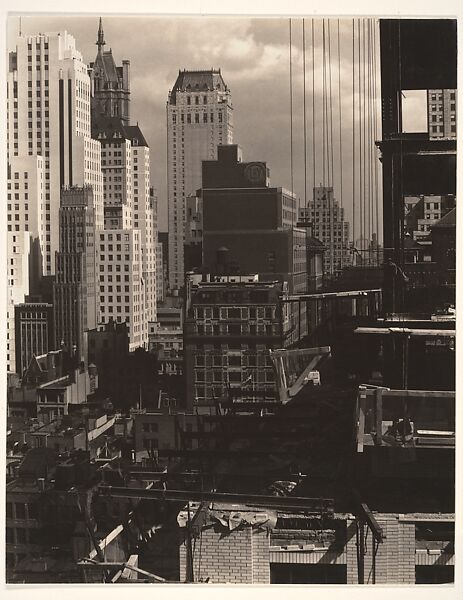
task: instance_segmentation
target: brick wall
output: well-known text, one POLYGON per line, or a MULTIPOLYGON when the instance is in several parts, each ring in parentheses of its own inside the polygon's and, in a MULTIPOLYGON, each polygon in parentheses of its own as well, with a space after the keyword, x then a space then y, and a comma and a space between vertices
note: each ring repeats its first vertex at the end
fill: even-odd
MULTIPOLYGON (((270 540, 268 531, 264 528, 246 526, 230 531, 218 524, 203 527, 201 536, 193 540, 193 566, 195 582, 209 578, 211 583, 270 584, 270 540)), ((378 514, 375 516, 385 535, 383 543, 379 544, 376 553, 375 584, 397 584, 410 585, 415 583, 415 528, 413 523, 399 521, 398 516, 378 514)), ((347 584, 358 584, 356 521, 347 519, 347 541, 344 553, 347 569, 347 584)), ((372 535, 369 531, 366 541, 366 549, 364 575, 365 584, 373 584, 373 554, 374 548, 372 535)), ((186 581, 186 546, 183 540, 180 546, 180 581, 186 581)))
MULTIPOLYGON (((415 583, 415 528, 413 523, 401 523, 396 515, 375 515, 378 523, 382 527, 385 538, 383 543, 379 544, 376 553, 375 584, 405 584, 409 585, 415 583)), ((347 565, 347 584, 358 584, 357 552, 356 525, 354 521, 348 520, 347 527, 346 561, 347 565)), ((374 547, 371 532, 369 532, 366 541, 366 550, 364 576, 365 584, 373 584, 373 555, 374 547)))
POLYGON ((269 550, 270 546, 270 541, 269 530, 262 528, 252 528, 252 534, 251 538, 252 544, 252 583, 257 584, 270 584, 270 554, 269 550))
MULTIPOLYGON (((265 529, 245 527, 229 531, 222 526, 215 524, 203 528, 201 535, 192 541, 193 551, 193 569, 195 581, 210 579, 210 583, 225 583, 248 584, 256 583, 265 584, 270 583, 269 548, 269 537, 265 529)), ((180 580, 185 582, 186 574, 186 548, 185 541, 181 541, 180 550, 180 580)))

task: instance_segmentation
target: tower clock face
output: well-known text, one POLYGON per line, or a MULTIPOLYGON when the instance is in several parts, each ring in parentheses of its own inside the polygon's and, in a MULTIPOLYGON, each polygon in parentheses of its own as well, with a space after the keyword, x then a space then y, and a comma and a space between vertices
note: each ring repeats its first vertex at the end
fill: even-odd
POLYGON ((248 181, 256 186, 258 184, 265 185, 266 176, 266 172, 265 165, 259 162, 253 162, 255 163, 250 163, 246 166, 245 171, 245 176, 248 181))

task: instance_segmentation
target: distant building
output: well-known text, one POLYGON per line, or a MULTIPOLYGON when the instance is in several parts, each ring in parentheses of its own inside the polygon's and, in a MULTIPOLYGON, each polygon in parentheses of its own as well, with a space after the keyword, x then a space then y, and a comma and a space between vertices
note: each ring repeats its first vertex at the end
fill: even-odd
POLYGON ((182 308, 158 306, 158 321, 155 323, 150 323, 149 344, 149 351, 155 354, 157 358, 159 374, 166 375, 174 374, 179 375, 183 373, 183 312, 182 308))
POLYGON ((121 378, 121 367, 126 363, 129 353, 129 340, 127 324, 124 322, 119 323, 111 319, 107 323, 101 324, 95 329, 88 332, 88 347, 89 363, 96 365, 98 372, 99 391, 111 397, 119 391, 122 385, 121 378))
POLYGON ((21 377, 28 366, 32 357, 45 354, 49 351, 54 349, 53 306, 46 303, 27 303, 15 305, 15 314, 16 368, 21 377))
POLYGON ((99 458, 105 451, 105 438, 108 433, 113 431, 116 417, 101 413, 91 412, 84 407, 83 411, 75 412, 51 421, 38 427, 34 427, 26 437, 28 444, 30 448, 52 448, 60 454, 68 453, 76 451, 88 451, 91 458, 99 458), (89 414, 85 414, 86 409, 89 414))
POLYGON ((319 290, 323 287, 323 258, 325 250, 325 247, 321 241, 309 235, 306 240, 307 250, 307 261, 308 283, 308 292, 319 290))
POLYGON ((136 229, 111 229, 99 232, 97 242, 99 249, 98 259, 99 269, 99 323, 104 324, 111 320, 121 323, 126 323, 129 336, 129 346, 131 350, 148 344, 148 317, 145 307, 145 282, 142 269, 142 255, 141 232, 136 229))
POLYGON ((452 195, 443 196, 435 195, 424 195, 420 196, 405 196, 404 200, 405 208, 405 215, 404 220, 405 232, 411 235, 413 239, 420 242, 425 241, 428 237, 432 227, 455 206, 455 197, 452 195))
POLYGON ((156 247, 156 301, 158 304, 164 301, 165 286, 164 267, 163 246, 161 242, 157 242, 156 247))
POLYGON ((307 288, 306 241, 306 230, 296 227, 297 218, 296 197, 290 191, 269 186, 269 172, 265 162, 242 162, 240 149, 237 145, 219 146, 217 161, 203 161, 203 170, 201 195, 202 201, 203 241, 203 268, 205 272, 219 274, 258 273, 260 280, 287 281, 290 293, 305 293, 307 288))
POLYGON ((15 375, 8 374, 7 399, 7 411, 8 417, 20 417, 24 419, 37 417, 37 387, 43 384, 61 377, 67 372, 70 366, 70 358, 68 353, 63 350, 50 351, 42 355, 33 355, 23 372, 21 378, 15 375))
POLYGON ((186 379, 188 407, 205 405, 214 407, 214 401, 238 392, 242 400, 266 399, 271 401, 276 399, 274 373, 268 349, 285 347, 293 341, 293 330, 289 308, 280 302, 280 296, 287 293, 287 285, 279 282, 260 282, 257 276, 234 275, 218 277, 205 277, 206 281, 201 281, 201 276, 187 276, 187 310, 184 329, 186 379))
POLYGON ((430 139, 455 139, 457 136, 457 89, 431 89, 427 91, 428 109, 428 130, 430 139))
POLYGON ((201 160, 217 158, 217 145, 233 143, 233 111, 230 91, 223 79, 220 70, 211 70, 189 71, 180 71, 172 89, 169 93, 167 104, 167 163, 168 191, 169 249, 169 287, 180 289, 184 284, 184 245, 186 210, 186 198, 201 187, 201 160))
POLYGON ((89 395, 93 394, 98 386, 98 378, 96 369, 90 368, 89 371, 84 371, 77 369, 70 369, 69 373, 41 385, 37 389, 37 418, 44 423, 49 423, 54 420, 69 414, 70 409, 70 405, 82 404, 86 402, 89 395))
POLYGON ((8 286, 19 287, 15 292, 9 292, 7 327, 9 335, 7 352, 8 368, 14 373, 14 310, 10 302, 20 303, 25 301, 24 294, 34 293, 42 275, 51 276, 55 271, 55 255, 59 245, 59 209, 62 186, 89 185, 93 187, 96 210, 102 217, 103 209, 100 145, 91 139, 90 122, 90 80, 87 68, 72 36, 64 32, 18 35, 14 43, 14 51, 10 53, 7 83, 8 123, 8 192, 7 196, 8 286))
POLYGON ((98 231, 102 229, 102 220, 98 222, 94 202, 93 189, 89 186, 63 189, 60 210, 60 241, 59 250, 56 254, 56 278, 53 288, 53 301, 54 307, 56 347, 60 347, 63 343, 70 350, 74 348, 80 362, 87 364, 87 331, 96 327, 98 310, 97 269, 97 249, 98 231))
POLYGON ((134 444, 137 460, 155 456, 160 463, 166 463, 166 458, 158 455, 158 450, 179 450, 198 449, 198 439, 192 440, 186 434, 198 431, 198 418, 196 414, 169 409, 148 410, 135 410, 131 412, 134 422, 134 444))
POLYGON ((42 274, 54 274, 54 255, 59 245, 59 207, 62 186, 83 185, 93 185, 97 213, 102 215, 103 207, 100 146, 96 141, 91 139, 90 112, 91 85, 86 64, 76 46, 75 39, 67 32, 37 34, 32 36, 18 35, 15 44, 15 51, 10 54, 8 81, 8 159, 11 163, 12 194, 18 194, 18 199, 13 195, 11 199, 13 217, 8 227, 9 231, 28 231, 39 237, 43 259, 42 274), (34 110, 25 103, 31 104, 34 98, 34 110), (18 98, 21 106, 18 111, 18 98), (21 185, 16 189, 15 182, 21 185))
POLYGON ((200 194, 190 194, 186 199, 186 220, 185 231, 184 260, 185 272, 200 271, 202 267, 203 231, 202 199, 200 194))
POLYGON ((15 305, 24 303, 29 293, 29 282, 30 278, 29 263, 29 259, 31 247, 31 237, 29 232, 19 232, 13 234, 8 231, 7 238, 7 272, 8 276, 7 283, 7 296, 6 300, 7 308, 6 321, 7 333, 6 349, 7 369, 7 373, 13 373, 20 372, 21 365, 16 365, 15 315, 15 305))
MULTIPOLYGON (((92 489, 96 468, 89 463, 89 453, 79 450, 68 453, 65 458, 59 458, 58 450, 49 446, 30 449, 19 466, 16 477, 8 483, 6 491, 6 546, 7 580, 12 583, 68 583, 81 581, 80 570, 77 564, 80 558, 90 552, 93 546, 89 536, 85 518, 76 501, 76 492, 86 493, 92 489), (72 487, 73 493, 67 493, 72 487)), ((94 528, 96 524, 92 514, 89 521, 94 528)), ((63 435, 62 440, 72 437, 63 435)))
POLYGON ((300 210, 300 219, 312 222, 313 236, 322 242, 325 247, 324 260, 324 275, 333 276, 344 268, 352 264, 352 259, 349 238, 349 224, 344 217, 344 210, 335 198, 333 188, 320 186, 313 189, 313 200, 308 200, 307 207, 300 210))
POLYGON ((432 246, 432 258, 435 263, 440 283, 446 285, 455 285, 456 281, 456 207, 444 216, 441 220, 434 224, 431 230, 432 246))
POLYGON ((126 320, 128 324, 131 350, 148 344, 148 322, 156 320, 156 286, 157 200, 150 182, 150 148, 138 124, 130 125, 129 111, 130 97, 130 82, 129 61, 124 60, 121 67, 117 66, 111 50, 104 51, 105 41, 101 18, 97 39, 98 53, 92 68, 93 97, 92 104, 92 137, 101 144, 101 167, 103 175, 104 201, 104 233, 97 242, 98 261, 100 266, 99 289, 100 309, 98 323, 106 323, 110 317, 119 322, 126 320))
MULTIPOLYGON (((158 231, 158 243, 162 248, 162 252, 161 256, 162 262, 162 269, 157 276, 162 278, 163 295, 162 300, 158 298, 158 302, 162 302, 166 300, 167 294, 169 288, 168 271, 168 266, 169 262, 168 257, 169 251, 168 232, 164 232, 158 231)), ((157 260, 159 263, 160 258, 157 256, 157 260)))

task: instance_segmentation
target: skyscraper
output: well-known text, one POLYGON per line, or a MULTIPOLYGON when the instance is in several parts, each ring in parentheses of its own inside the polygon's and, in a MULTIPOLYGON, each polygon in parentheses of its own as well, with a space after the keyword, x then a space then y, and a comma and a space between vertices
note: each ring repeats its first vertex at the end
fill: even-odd
MULTIPOLYGON (((59 244, 59 211, 61 186, 91 184, 94 189, 97 212, 102 211, 102 184, 100 167, 99 144, 91 139, 90 116, 90 81, 85 63, 76 47, 74 38, 66 32, 29 36, 18 36, 15 51, 10 54, 8 81, 8 160, 30 160, 35 174, 37 157, 41 157, 43 172, 42 205, 38 207, 28 202, 27 192, 20 194, 19 213, 24 213, 24 220, 31 211, 41 213, 42 231, 39 231, 43 256, 43 274, 54 274, 54 254, 59 244)), ((8 231, 14 231, 13 221, 8 231)), ((33 189, 34 199, 38 196, 33 189)))
POLYGON ((217 159, 217 145, 222 144, 230 144, 233 140, 233 111, 230 91, 223 79, 220 70, 196 71, 180 71, 177 79, 169 95, 167 103, 167 153, 169 248, 169 284, 171 289, 178 289, 184 285, 184 247, 186 208, 186 197, 201 187, 201 170, 202 160, 217 159))
MULTIPOLYGON (((14 330, 12 326, 13 304, 24 301, 26 293, 35 293, 34 287, 42 275, 53 275, 55 270, 54 256, 59 244, 59 212, 61 187, 92 185, 97 220, 103 217, 101 164, 99 143, 91 138, 90 123, 90 79, 85 64, 72 36, 65 32, 16 37, 15 51, 10 52, 7 85, 8 122, 7 129, 8 168, 9 172, 7 216, 8 244, 12 249, 8 261, 10 265, 8 285, 17 287, 20 281, 22 288, 9 292, 10 304, 8 310, 8 342, 14 349, 14 330)), ((14 371, 14 353, 9 351, 9 369, 14 371)))
POLYGON ((325 275, 332 275, 350 265, 352 261, 349 246, 349 223, 344 218, 344 210, 335 198, 333 188, 321 186, 313 188, 313 200, 308 201, 307 208, 300 209, 300 217, 302 221, 308 221, 312 223, 313 237, 321 241, 325 248, 323 263, 323 270, 325 275))
POLYGON ((130 89, 129 80, 129 61, 124 60, 122 67, 117 67, 111 51, 104 51, 105 42, 102 22, 100 18, 97 40, 98 52, 91 73, 93 87, 92 110, 92 136, 100 142, 104 190, 104 232, 99 235, 97 247, 99 266, 99 322, 106 324, 110 318, 118 322, 127 322, 131 349, 148 344, 148 322, 156 320, 156 245, 157 239, 156 204, 150 183, 150 148, 139 126, 129 124, 130 89))
POLYGON ((74 187, 62 190, 60 213, 60 248, 56 255, 56 278, 53 291, 53 300, 55 319, 56 348, 64 344, 69 351, 76 347, 76 355, 80 362, 87 362, 87 350, 86 331, 97 326, 97 293, 96 286, 97 266, 96 243, 97 227, 102 230, 101 223, 96 223, 93 193, 93 189, 88 186, 81 188, 74 187))

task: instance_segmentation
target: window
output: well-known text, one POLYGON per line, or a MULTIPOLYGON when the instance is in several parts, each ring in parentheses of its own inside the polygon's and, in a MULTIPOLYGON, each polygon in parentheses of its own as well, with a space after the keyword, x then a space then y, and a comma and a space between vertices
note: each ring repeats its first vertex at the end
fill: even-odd
POLYGON ((143 441, 143 445, 144 449, 150 451, 150 450, 154 450, 158 448, 158 440, 156 439, 144 439, 143 441))
POLYGON ((239 324, 229 324, 227 328, 228 330, 228 334, 231 335, 241 335, 241 325, 239 324))
POLYGON ((14 529, 10 527, 7 527, 6 530, 6 543, 13 544, 15 543, 14 536, 14 529))
POLYGON ((17 542, 18 544, 25 543, 26 543, 26 529, 22 528, 16 528, 16 534, 17 542))

